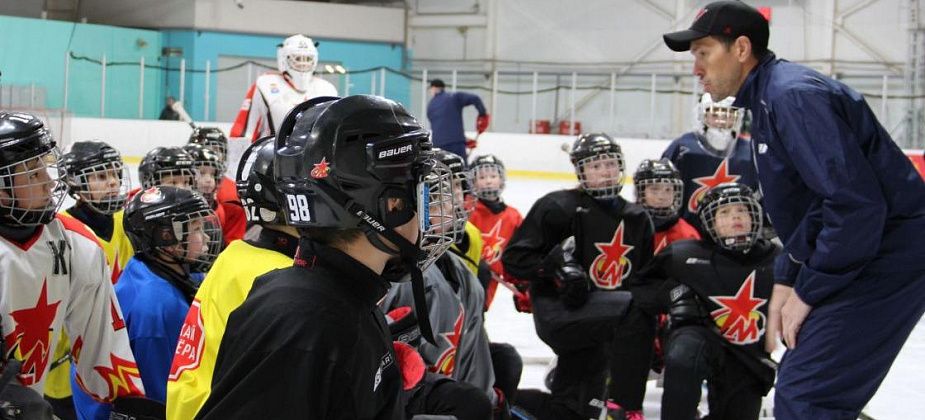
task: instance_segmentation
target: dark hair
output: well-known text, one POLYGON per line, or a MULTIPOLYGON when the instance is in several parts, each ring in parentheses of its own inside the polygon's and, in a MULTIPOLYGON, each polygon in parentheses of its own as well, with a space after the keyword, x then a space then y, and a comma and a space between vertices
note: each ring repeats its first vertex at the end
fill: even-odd
POLYGON ((443 88, 445 88, 445 82, 440 79, 434 79, 430 81, 430 87, 443 88))
MULTIPOLYGON (((710 35, 725 46, 728 51, 735 42, 738 37, 729 36, 725 35, 710 35)), ((760 60, 768 51, 767 45, 759 45, 754 42, 751 43, 752 49, 752 54, 756 59, 760 60)), ((748 39, 752 42, 751 38, 748 39)), ((748 36, 746 35, 740 35, 743 36, 748 36)))
POLYGON ((312 228, 300 228, 299 231, 302 236, 305 236, 321 244, 332 247, 346 245, 362 237, 364 233, 361 229, 355 228, 346 229, 342 228, 320 227, 314 227, 312 228))

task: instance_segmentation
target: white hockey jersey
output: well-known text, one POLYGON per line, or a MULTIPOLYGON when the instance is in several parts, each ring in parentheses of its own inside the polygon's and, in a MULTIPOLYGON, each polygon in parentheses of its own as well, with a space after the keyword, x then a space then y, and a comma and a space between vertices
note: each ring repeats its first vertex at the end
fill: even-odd
POLYGON ((26 243, 19 244, 0 237, 0 312, 3 335, 9 353, 5 356, 23 361, 19 381, 41 394, 62 328, 66 327, 71 341, 72 356, 77 368, 78 384, 99 401, 109 402, 118 397, 130 395, 145 395, 137 366, 131 350, 123 318, 110 281, 110 271, 102 249, 91 232, 77 220, 58 217, 44 227, 26 243))
POLYGON ((266 135, 275 134, 277 129, 290 110, 299 104, 309 99, 321 96, 338 96, 337 90, 331 83, 316 76, 311 79, 304 92, 300 92, 286 79, 282 73, 270 72, 260 76, 248 91, 246 97, 231 129, 230 137, 246 138, 251 140, 255 140, 266 135))

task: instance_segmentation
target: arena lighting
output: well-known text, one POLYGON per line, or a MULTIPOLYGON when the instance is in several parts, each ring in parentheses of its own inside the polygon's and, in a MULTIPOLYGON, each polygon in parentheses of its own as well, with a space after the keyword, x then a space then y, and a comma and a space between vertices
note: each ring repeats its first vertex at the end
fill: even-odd
POLYGON ((325 64, 325 70, 329 73, 334 73, 334 67, 329 64, 325 64))
POLYGON ((347 73, 346 72, 346 70, 342 65, 338 64, 336 66, 335 64, 335 69, 338 73, 343 74, 347 73))

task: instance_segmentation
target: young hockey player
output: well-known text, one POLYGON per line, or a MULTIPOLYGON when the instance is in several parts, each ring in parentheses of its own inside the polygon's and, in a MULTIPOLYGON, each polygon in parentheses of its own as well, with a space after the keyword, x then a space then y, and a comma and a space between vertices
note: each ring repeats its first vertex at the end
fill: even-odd
POLYGON ((245 150, 237 177, 238 194, 241 198, 249 223, 260 227, 260 234, 254 239, 233 241, 218 257, 200 286, 184 323, 176 350, 167 384, 167 418, 193 418, 209 396, 214 368, 229 316, 245 299, 257 277, 273 270, 291 266, 298 242, 298 232, 285 224, 285 217, 280 208, 273 171, 275 145, 273 137, 264 137, 245 150))
POLYGON ((683 182, 679 173, 670 160, 663 158, 659 160, 652 160, 646 159, 641 162, 633 178, 637 203, 646 209, 653 221, 655 229, 654 243, 655 247, 654 252, 657 253, 670 243, 684 239, 699 239, 700 235, 696 229, 680 217, 683 198, 683 182))
POLYGON ((490 275, 485 264, 483 266, 481 257, 483 246, 481 238, 481 233, 476 226, 469 221, 469 217, 474 207, 474 199, 471 195, 471 185, 465 162, 461 156, 443 149, 435 148, 434 153, 437 160, 447 166, 451 170, 453 181, 453 190, 457 201, 463 204, 456 207, 458 214, 457 221, 459 225, 456 230, 461 231, 460 235, 456 235, 454 244, 450 250, 463 259, 470 270, 486 286, 490 275))
MULTIPOLYGON (((234 179, 228 177, 236 175, 238 161, 233 162, 230 175, 229 171, 229 161, 228 140, 224 133, 218 128, 212 127, 196 127, 188 140, 188 144, 198 144, 210 149, 217 154, 223 170, 218 179, 216 199, 224 214, 222 229, 224 241, 226 245, 234 240, 243 238, 246 227, 246 218, 237 193, 234 179)), ((216 212, 221 211, 216 208, 216 212)))
POLYGON ((52 353, 65 327, 74 350, 78 385, 87 393, 107 404, 118 398, 143 395, 144 391, 130 347, 119 305, 114 296, 106 258, 94 234, 84 225, 69 217, 55 217, 65 190, 54 141, 42 122, 29 114, 0 112, 0 274, 2 328, 7 351, 3 358, 14 358, 22 363, 18 383, 42 394, 53 358, 52 353))
POLYGON ((640 418, 654 337, 655 318, 633 309, 620 321, 627 308, 625 291, 627 284, 636 281, 637 273, 653 256, 653 228, 651 220, 642 207, 628 202, 619 196, 625 171, 621 147, 607 134, 591 133, 579 135, 569 153, 580 183, 578 188, 549 193, 536 202, 511 240, 502 257, 505 271, 531 282, 531 296, 537 333, 558 355, 558 363, 548 398, 519 391, 516 403, 544 418, 575 419, 598 415, 602 409, 588 405, 610 397, 633 418, 640 418), (604 392, 610 366, 610 389, 604 392))
MULTIPOLYGON (((208 219, 207 223, 216 223, 219 225, 209 227, 209 229, 216 229, 221 232, 227 222, 224 207, 217 202, 217 188, 223 176, 224 167, 218 155, 209 148, 196 144, 188 144, 182 147, 193 159, 195 172, 195 182, 193 190, 199 192, 205 199, 215 214, 214 218, 208 219)), ((210 254, 217 255, 229 241, 225 238, 221 238, 217 241, 214 241, 215 249, 210 250, 210 254)), ((205 272, 200 268, 200 272, 205 272)))
MULTIPOLYGON (((119 152, 106 143, 97 141, 80 141, 73 144, 70 151, 61 158, 65 175, 64 180, 70 195, 77 201, 74 206, 61 213, 59 217, 72 217, 87 226, 95 235, 104 252, 112 275, 111 279, 114 284, 134 252, 122 226, 123 208, 131 184, 119 152)), ((64 419, 77 417, 73 407, 69 340, 65 333, 59 341, 54 356, 54 361, 46 383, 45 393, 53 403, 57 416, 64 419)))
MULTIPOLYGON (((157 186, 171 186, 179 188, 191 189, 195 184, 195 168, 193 159, 186 151, 179 147, 158 147, 148 152, 143 158, 139 165, 138 172, 142 190, 157 186)), ((129 195, 134 196, 139 190, 129 195)))
MULTIPOLYGON (((423 273, 430 324, 434 332, 436 343, 422 342, 413 309, 413 286, 405 281, 392 287, 380 303, 380 307, 386 312, 393 338, 408 343, 417 349, 429 371, 435 374, 426 376, 424 386, 415 392, 406 410, 409 416, 417 414, 452 415, 460 420, 475 419, 483 420, 491 417, 492 406, 496 407, 503 401, 493 388, 494 379, 487 337, 483 325, 482 308, 484 304, 484 292, 478 281, 458 255, 445 253, 423 273)), ((442 186, 436 185, 430 193, 429 220, 435 231, 455 238, 463 233, 463 225, 458 219, 465 214, 458 211, 461 195, 452 193, 440 196, 440 191, 452 192, 452 183, 448 181, 442 186)), ((448 175, 451 170, 441 163, 433 171, 444 170, 448 175)))
POLYGON ((209 397, 197 416, 201 418, 295 418, 310 414, 318 418, 403 419, 402 390, 418 381, 421 373, 408 372, 408 383, 403 383, 401 367, 408 355, 417 354, 405 344, 393 345, 384 317, 376 304, 388 290, 388 281, 381 276, 387 261, 398 258, 417 284, 416 305, 424 336, 432 341, 420 273, 452 244, 451 238, 427 227, 427 218, 418 219, 418 213, 428 208, 426 178, 433 166, 427 131, 397 103, 380 97, 362 95, 343 98, 321 98, 298 105, 288 116, 277 135, 274 175, 288 225, 299 228, 300 240, 293 266, 258 277, 245 302, 230 315, 226 329, 236 333, 222 338, 209 397))
POLYGON ((657 308, 657 312, 669 314, 669 337, 665 354, 664 383, 661 411, 663 419, 695 419, 701 396, 701 385, 705 379, 708 385, 709 419, 758 419, 762 398, 774 383, 774 365, 764 347, 768 302, 774 282, 773 267, 780 248, 761 237, 762 211, 750 188, 741 184, 722 184, 709 190, 699 204, 699 215, 707 235, 701 240, 676 241, 660 252, 642 274, 650 282, 645 288, 658 291, 653 295, 633 293, 638 305, 657 308))
POLYGON ((758 180, 752 158, 750 141, 740 138, 747 110, 732 105, 735 99, 731 97, 715 102, 707 92, 702 98, 696 109, 696 129, 674 140, 662 154, 662 158, 666 158, 672 162, 679 172, 684 184, 681 217, 698 230, 702 229, 697 213, 697 203, 709 189, 722 183, 735 182, 742 183, 756 190, 758 180))
POLYGON ((318 53, 314 40, 298 33, 286 38, 277 50, 278 72, 269 72, 258 77, 254 84, 250 87, 230 132, 231 137, 255 140, 263 136, 276 134, 280 124, 289 111, 298 104, 315 97, 336 96, 338 91, 331 83, 316 76, 314 72, 318 63, 318 53))
POLYGON ((493 155, 478 155, 470 163, 470 178, 473 184, 472 192, 478 200, 468 220, 480 230, 483 244, 482 259, 491 269, 491 278, 486 289, 486 311, 491 304, 499 281, 513 286, 515 307, 520 311, 529 312, 528 282, 515 279, 505 275, 501 261, 502 252, 523 219, 519 211, 504 202, 501 195, 505 187, 506 173, 502 161, 493 155))
POLYGON ((126 230, 137 252, 129 263, 116 286, 116 294, 123 306, 130 339, 149 398, 162 402, 166 401, 166 387, 168 374, 182 325, 203 275, 191 266, 208 267, 217 256, 209 253, 211 243, 220 240, 219 231, 208 229, 216 226, 213 220, 215 215, 204 198, 198 193, 184 189, 165 186, 149 188, 137 194, 127 206, 125 220, 126 230))

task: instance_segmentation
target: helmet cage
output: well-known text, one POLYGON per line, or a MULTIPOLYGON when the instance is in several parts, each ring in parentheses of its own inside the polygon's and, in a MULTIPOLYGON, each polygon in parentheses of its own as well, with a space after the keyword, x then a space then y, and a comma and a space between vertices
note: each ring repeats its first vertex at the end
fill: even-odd
POLYGON ((64 174, 60 166, 60 155, 53 145, 38 154, 7 165, 0 168, 0 187, 7 197, 0 197, 0 218, 14 226, 37 226, 49 223, 55 216, 67 191, 67 187, 64 181, 64 174), (28 179, 35 175, 44 172, 48 175, 48 179, 44 181, 22 183, 16 181, 17 177, 28 179), (44 195, 40 197, 27 197, 27 189, 32 190, 40 188, 44 195), (27 204, 36 201, 45 202, 41 205, 35 206, 27 204), (38 164, 30 168, 28 164, 36 160, 38 164))
POLYGON ((757 200, 750 194, 728 194, 720 193, 717 198, 708 197, 698 205, 698 211, 702 225, 713 241, 723 248, 728 250, 747 253, 755 243, 760 236, 763 221, 761 207, 757 200), (716 214, 724 206, 740 204, 745 206, 751 221, 751 228, 746 234, 722 237, 718 233, 716 227, 716 214))
POLYGON ((130 173, 120 159, 111 161, 95 164, 81 169, 74 173, 66 173, 65 180, 73 197, 85 203, 99 213, 109 215, 113 214, 124 207, 128 194, 131 189, 130 173), (93 189, 91 178, 98 174, 117 174, 118 184, 115 188, 93 189))
POLYGON ((682 205, 683 191, 683 183, 680 179, 663 177, 663 178, 634 179, 634 183, 637 203, 644 207, 649 214, 654 218, 665 219, 678 215, 682 205), (670 186, 672 190, 672 200, 670 206, 666 207, 653 207, 646 203, 646 196, 648 187, 662 184, 666 184, 670 186))
POLYGON ((598 199, 608 199, 617 197, 621 190, 625 177, 624 167, 625 169, 624 159, 622 153, 614 152, 605 152, 596 154, 578 160, 575 165, 576 174, 578 178, 581 188, 591 196, 598 199), (609 160, 614 160, 617 166, 617 171, 616 175, 599 179, 590 179, 587 175, 589 170, 593 165, 604 164, 609 160))
POLYGON ((470 175, 472 183, 472 191, 476 197, 488 201, 496 201, 500 199, 506 184, 506 172, 504 167, 497 163, 489 162, 475 164, 470 170, 470 175), (478 181, 480 177, 486 176, 495 174, 500 180, 499 187, 488 187, 480 186, 478 181))

